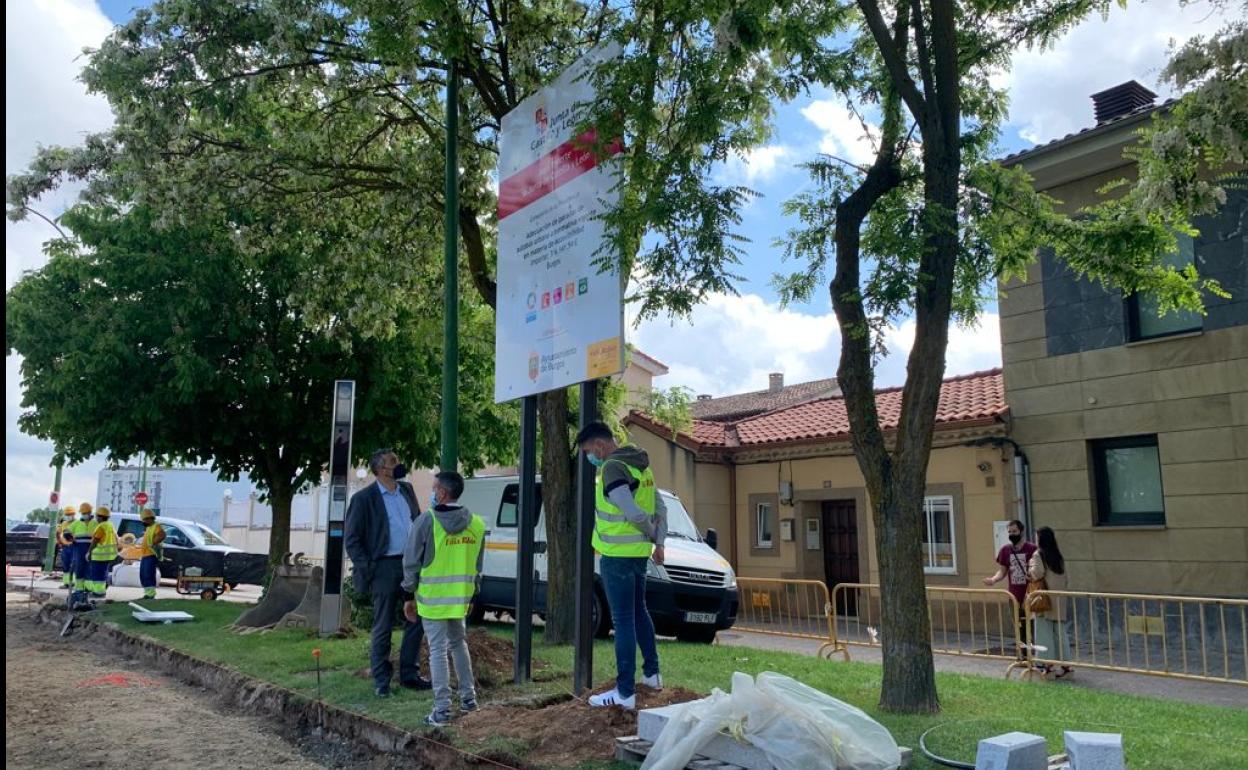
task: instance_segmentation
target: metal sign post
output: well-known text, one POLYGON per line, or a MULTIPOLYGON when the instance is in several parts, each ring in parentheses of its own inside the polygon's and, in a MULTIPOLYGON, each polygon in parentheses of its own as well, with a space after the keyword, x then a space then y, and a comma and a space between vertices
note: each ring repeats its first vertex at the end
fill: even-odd
MULTIPOLYGON (((574 644, 574 694, 580 696, 593 685, 593 651, 594 559, 591 538, 595 522, 595 470, 578 447, 576 494, 577 535, 575 576, 576 596, 574 644)), ((591 380, 580 385, 579 427, 583 428, 597 419, 597 381, 591 380)))
POLYGON ((355 390, 355 381, 339 380, 334 383, 333 408, 333 424, 330 452, 330 477, 327 534, 319 628, 320 636, 327 636, 340 631, 343 610, 342 595, 344 529, 348 492, 348 476, 350 468, 355 390))
POLYGON ((536 493, 536 444, 537 396, 527 396, 522 400, 521 429, 520 483, 518 507, 518 524, 519 528, 516 590, 516 636, 514 670, 514 682, 520 684, 529 681, 531 674, 532 625, 534 586, 534 531, 540 506, 536 493))
POLYGON ((49 497, 49 511, 53 514, 49 520, 49 528, 48 539, 43 568, 43 572, 50 573, 55 569, 56 535, 58 524, 62 517, 60 506, 60 491, 62 479, 63 462, 58 458, 55 462, 55 475, 54 488, 49 497))

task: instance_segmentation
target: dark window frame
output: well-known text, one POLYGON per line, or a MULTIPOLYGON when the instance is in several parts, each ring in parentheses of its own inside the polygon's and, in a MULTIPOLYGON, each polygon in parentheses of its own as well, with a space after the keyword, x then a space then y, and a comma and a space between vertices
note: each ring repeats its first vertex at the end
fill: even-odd
POLYGON ((1165 513, 1164 486, 1162 486, 1162 509, 1158 511, 1115 513, 1111 510, 1109 499, 1108 471, 1105 450, 1152 447, 1158 450, 1157 470, 1159 487, 1163 484, 1158 437, 1155 433, 1091 440, 1089 443, 1094 479, 1096 510, 1096 527, 1134 526, 1165 526, 1166 522, 1165 513))
MULTIPOLYGON (((518 529, 519 513, 518 509, 519 495, 519 483, 510 483, 505 486, 500 498, 499 506, 496 515, 496 526, 505 529, 518 529), (503 515, 509 505, 514 519, 509 522, 504 522, 503 515)), ((542 487, 540 482, 535 485, 535 492, 539 506, 539 512, 538 517, 540 518, 542 502, 542 487)))
MULTIPOLYGON (((1124 298, 1124 311, 1127 342, 1139 342, 1162 339, 1182 335, 1187 335, 1202 331, 1204 327, 1204 316, 1196 314, 1193 326, 1147 335, 1141 333, 1140 314, 1140 292, 1134 292, 1124 298)), ((1199 272, 1199 260, 1195 240, 1192 239, 1192 264, 1199 272)), ((1179 235, 1179 238, 1191 236, 1179 235)), ((1171 313, 1180 312, 1172 309, 1171 313)))

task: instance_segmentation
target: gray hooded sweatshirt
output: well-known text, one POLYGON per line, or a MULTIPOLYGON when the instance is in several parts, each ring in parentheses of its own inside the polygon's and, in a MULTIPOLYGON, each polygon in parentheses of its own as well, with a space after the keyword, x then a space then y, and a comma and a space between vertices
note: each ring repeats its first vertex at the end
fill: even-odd
POLYGON ((658 547, 663 547, 667 534, 667 511, 661 495, 656 492, 656 511, 653 519, 640 509, 633 496, 637 485, 635 479, 622 464, 644 471, 650 464, 647 452, 628 444, 617 448, 608 458, 602 469, 604 495, 620 509, 624 516, 658 547))
MULTIPOLYGON (((457 533, 466 529, 471 522, 472 514, 468 509, 455 502, 430 508, 420 515, 412 527, 403 552, 403 569, 404 575, 401 588, 405 602, 413 599, 418 587, 421 570, 432 563, 435 557, 435 544, 433 521, 432 517, 436 516, 442 527, 449 533, 457 533)), ((480 583, 485 548, 483 543, 477 559, 476 570, 478 588, 480 583)))

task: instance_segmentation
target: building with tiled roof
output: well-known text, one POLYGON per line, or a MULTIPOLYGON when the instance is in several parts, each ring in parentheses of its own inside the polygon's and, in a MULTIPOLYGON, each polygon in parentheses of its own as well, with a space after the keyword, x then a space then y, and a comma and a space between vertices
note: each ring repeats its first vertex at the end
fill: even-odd
MULTIPOLYGON (((634 442, 648 451, 659 484, 678 493, 701 527, 717 529, 719 548, 744 576, 817 579, 832 585, 842 582, 871 582, 876 579, 870 501, 853 452, 844 398, 838 395, 807 400, 735 419, 695 419, 689 428, 677 435, 636 410, 624 420, 634 442)), ((942 385, 924 513, 930 532, 924 554, 930 584, 971 586, 993 571, 999 532, 1005 522, 1017 516, 1014 454, 1007 436, 1009 414, 1000 369, 950 377, 942 385)), ((877 408, 886 437, 897 427, 902 395, 899 387, 877 390, 877 408)))
POLYGON ((736 420, 832 396, 838 395, 840 391, 835 378, 823 379, 785 386, 783 373, 771 373, 769 377, 769 385, 767 389, 719 397, 700 395, 691 405, 691 414, 696 419, 722 422, 736 420))

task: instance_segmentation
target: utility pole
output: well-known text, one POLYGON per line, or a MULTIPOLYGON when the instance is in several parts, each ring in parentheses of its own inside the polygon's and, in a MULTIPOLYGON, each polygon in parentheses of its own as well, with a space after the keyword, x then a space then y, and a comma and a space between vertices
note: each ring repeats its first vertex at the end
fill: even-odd
POLYGON ((61 518, 60 493, 62 480, 63 460, 59 453, 55 456, 54 463, 55 473, 54 488, 50 498, 49 511, 53 514, 50 518, 48 540, 43 569, 44 573, 51 573, 55 565, 55 559, 56 543, 55 536, 58 522, 61 518))
POLYGON ((445 242, 444 346, 441 430, 441 471, 456 471, 458 466, 458 366, 459 360, 458 337, 458 162, 457 143, 458 113, 458 75, 456 62, 453 58, 448 65, 446 93, 446 129, 445 152, 444 230, 445 242))

